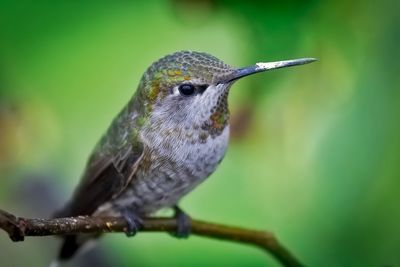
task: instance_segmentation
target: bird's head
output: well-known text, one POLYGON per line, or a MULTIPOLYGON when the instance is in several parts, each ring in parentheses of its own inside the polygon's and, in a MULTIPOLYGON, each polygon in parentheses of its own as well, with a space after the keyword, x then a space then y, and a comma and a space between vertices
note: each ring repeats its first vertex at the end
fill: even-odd
POLYGON ((273 69, 309 63, 316 59, 302 59, 265 63, 260 63, 244 68, 236 68, 228 65, 215 57, 205 53, 189 51, 181 51, 166 56, 152 64, 144 74, 140 83, 138 91, 138 97, 143 104, 144 112, 149 115, 149 122, 156 125, 167 124, 184 128, 196 128, 206 130, 212 135, 219 135, 228 124, 229 114, 227 98, 230 88, 235 81, 248 75, 273 69))

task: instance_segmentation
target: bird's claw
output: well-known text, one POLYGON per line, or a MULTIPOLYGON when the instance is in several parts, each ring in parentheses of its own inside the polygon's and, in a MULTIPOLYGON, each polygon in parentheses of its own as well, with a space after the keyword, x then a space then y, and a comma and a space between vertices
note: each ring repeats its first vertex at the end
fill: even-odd
POLYGON ((178 238, 188 238, 191 232, 191 220, 189 216, 182 210, 179 207, 175 206, 174 208, 175 214, 174 216, 177 222, 177 228, 175 233, 172 235, 178 238))
POLYGON ((143 225, 143 221, 142 220, 135 212, 130 209, 125 208, 120 211, 122 216, 126 221, 127 222, 127 226, 124 230, 125 233, 127 237, 131 237, 135 236, 137 232, 141 229, 143 225))

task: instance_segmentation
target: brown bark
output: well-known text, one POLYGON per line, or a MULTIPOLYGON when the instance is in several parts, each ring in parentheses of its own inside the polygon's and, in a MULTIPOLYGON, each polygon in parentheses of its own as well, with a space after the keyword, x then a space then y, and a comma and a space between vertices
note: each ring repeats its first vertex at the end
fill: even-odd
MULTIPOLYGON (((126 222, 123 218, 115 217, 96 217, 82 216, 66 218, 48 219, 33 219, 17 217, 0 209, 0 228, 7 232, 12 241, 23 241, 25 236, 37 236, 60 235, 86 233, 95 233, 124 232, 127 226, 126 222)), ((269 253, 284 266, 296 267, 303 266, 284 246, 280 244, 273 234, 265 231, 260 231, 218 224, 191 219, 191 233, 195 235, 253 245, 260 248, 269 253)), ((139 231, 144 232, 175 232, 177 227, 177 221, 173 218, 147 218, 143 220, 143 225, 139 231)))

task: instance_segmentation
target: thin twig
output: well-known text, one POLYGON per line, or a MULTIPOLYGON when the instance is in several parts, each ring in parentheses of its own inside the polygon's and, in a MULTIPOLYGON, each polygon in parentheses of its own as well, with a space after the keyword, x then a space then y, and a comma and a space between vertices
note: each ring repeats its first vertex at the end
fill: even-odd
MULTIPOLYGON (((25 236, 37 236, 60 235, 86 233, 95 233, 124 232, 127 226, 126 222, 123 218, 115 217, 96 217, 82 216, 66 218, 48 219, 33 219, 17 217, 0 209, 0 228, 7 232, 12 241, 23 241, 25 236)), ((253 230, 217 224, 191 219, 191 233, 196 235, 248 244, 256 246, 268 252, 284 266, 291 267, 303 266, 286 248, 282 246, 274 236, 269 232, 253 230)), ((163 218, 149 218, 143 219, 143 224, 140 231, 147 232, 175 232, 177 227, 177 221, 173 218, 163 218)))

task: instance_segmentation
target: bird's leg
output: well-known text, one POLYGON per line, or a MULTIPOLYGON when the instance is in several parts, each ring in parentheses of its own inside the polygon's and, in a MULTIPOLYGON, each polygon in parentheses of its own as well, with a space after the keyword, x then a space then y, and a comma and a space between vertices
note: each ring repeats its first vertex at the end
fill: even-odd
POLYGON ((191 220, 189 216, 181 209, 176 205, 173 207, 175 214, 174 213, 174 217, 177 221, 177 229, 175 233, 173 233, 174 236, 178 238, 188 238, 191 232, 191 220))
POLYGON ((120 210, 121 215, 126 221, 127 223, 127 227, 124 231, 127 237, 131 237, 135 236, 138 231, 139 231, 143 224, 142 220, 136 212, 131 208, 123 207, 119 207, 119 212, 120 210))

